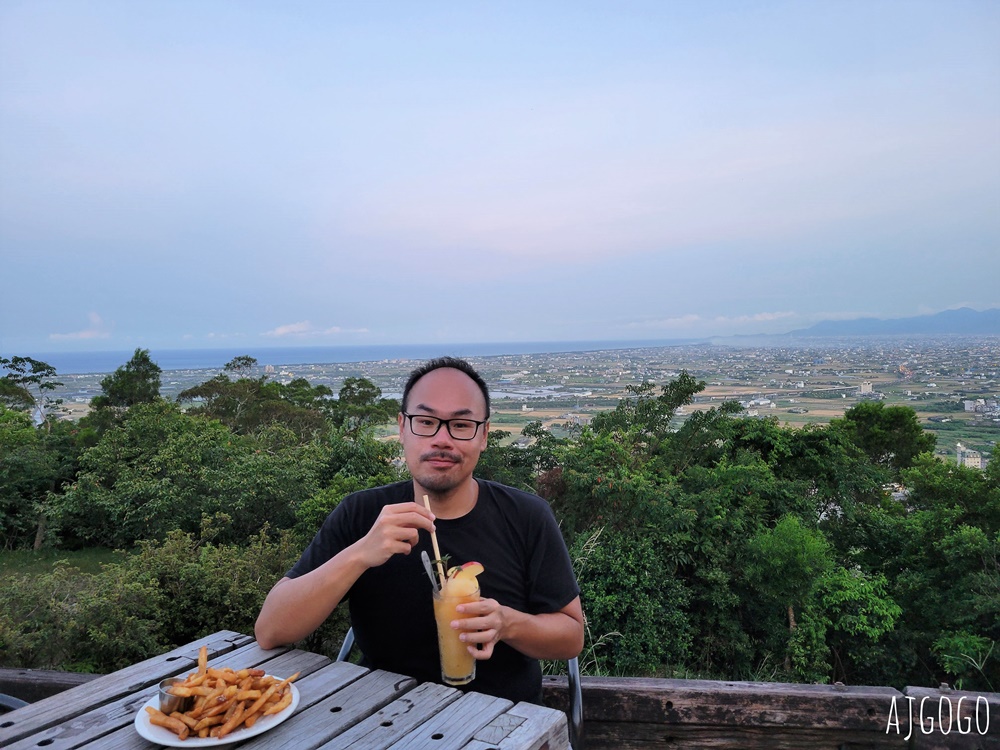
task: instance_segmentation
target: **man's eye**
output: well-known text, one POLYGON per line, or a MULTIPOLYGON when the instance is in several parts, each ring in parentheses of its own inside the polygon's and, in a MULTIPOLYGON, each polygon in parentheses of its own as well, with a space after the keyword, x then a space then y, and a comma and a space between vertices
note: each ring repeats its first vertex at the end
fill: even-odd
POLYGON ((417 421, 418 425, 425 427, 430 427, 434 426, 437 422, 434 418, 418 418, 417 421))
POLYGON ((472 422, 460 421, 453 421, 451 424, 453 429, 461 431, 468 431, 473 429, 474 425, 472 422))

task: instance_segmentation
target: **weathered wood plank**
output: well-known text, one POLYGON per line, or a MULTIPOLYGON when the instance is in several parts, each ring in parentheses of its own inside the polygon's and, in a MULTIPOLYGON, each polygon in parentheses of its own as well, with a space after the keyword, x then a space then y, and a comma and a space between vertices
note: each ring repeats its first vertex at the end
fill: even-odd
POLYGON ((527 720, 523 717, 515 715, 508 712, 497 717, 487 725, 475 733, 474 737, 466 746, 465 750, 485 750, 489 748, 498 748, 503 741, 512 734, 514 730, 527 720))
POLYGON ((85 750, 152 750, 161 746, 149 742, 141 737, 132 725, 117 730, 87 745, 85 750))
POLYGON ((390 746, 390 750, 421 750, 432 747, 436 750, 461 750, 472 738, 476 732, 513 705, 511 701, 476 693, 465 693, 459 699, 425 721, 399 741, 390 746))
POLYGON ((568 726, 565 714, 544 707, 521 702, 476 733, 471 741, 462 750, 567 750, 569 746, 568 726))
POLYGON ((321 747, 331 750, 385 750, 433 714, 458 699, 461 694, 456 689, 433 683, 424 683, 391 703, 351 728, 341 736, 321 747))
POLYGON ((131 724, 136 714, 155 691, 156 688, 115 700, 60 722, 42 731, 3 746, 7 750, 36 750, 40 747, 46 750, 73 750, 89 743, 117 729, 131 724))
POLYGON ((51 727, 69 722, 87 711, 96 704, 108 704, 134 694, 169 676, 180 674, 196 665, 200 645, 207 645, 210 657, 224 654, 254 642, 252 638, 232 631, 221 631, 174 650, 125 668, 111 675, 106 675, 4 715, 0 717, 0 747, 10 747, 13 742, 51 727))
MULTIPOLYGON (((759 747, 802 747, 803 743, 822 748, 902 748, 909 726, 907 716, 900 717, 902 734, 885 734, 893 702, 903 700, 903 694, 893 688, 856 686, 630 678, 619 679, 587 677, 582 680, 585 739, 590 750, 602 748, 759 747)), ((545 703, 564 711, 569 709, 565 678, 549 677, 543 681, 545 703)))
MULTIPOLYGON (((70 750, 86 745, 90 747, 101 742, 103 737, 124 727, 129 729, 136 714, 156 692, 155 682, 135 693, 104 704, 50 727, 39 733, 5 746, 13 750, 33 750, 40 745, 48 750, 70 750)), ((286 652, 280 649, 265 651, 259 648, 256 643, 250 643, 240 648, 210 660, 209 665, 217 667, 229 666, 234 668, 255 667, 268 664, 297 663, 317 669, 330 660, 326 657, 301 651, 286 652)), ((194 668, 182 670, 179 674, 188 674, 194 668)))
MULTIPOLYGON (((585 721, 642 722, 707 726, 788 727, 847 729, 884 732, 886 718, 894 696, 898 700, 903 696, 898 690, 882 687, 814 685, 751 682, 588 677, 582 680, 585 721)), ((566 704, 554 690, 545 694, 555 707, 565 708, 566 704)))
MULTIPOLYGON (((388 704, 408 694, 417 683, 411 678, 387 672, 372 672, 338 689, 331 695, 328 690, 314 692, 324 697, 312 704, 308 711, 300 712, 286 721, 280 734, 263 734, 241 745, 241 750, 312 750, 320 746, 345 747, 346 741, 341 737, 350 727, 367 720, 388 704)), ((330 667, 358 670, 364 670, 356 665, 340 662, 330 667)), ((304 684, 301 691, 303 695, 309 686, 304 684)))
POLYGON ((767 727, 705 727, 651 723, 601 723, 585 723, 587 750, 804 750, 905 750, 909 745, 900 738, 890 735, 843 730, 767 727))
MULTIPOLYGON (((342 662, 331 662, 325 657, 302 651, 293 651, 260 665, 275 668, 273 673, 286 676, 302 666, 309 672, 295 682, 300 691, 300 702, 295 714, 305 710, 333 692, 351 684, 369 671, 355 665, 342 662), (300 654, 327 661, 316 669, 305 663, 300 654), (286 662, 285 656, 290 657, 286 662)), ((149 750, 155 746, 141 738, 130 723, 125 726, 88 744, 85 750, 149 750)), ((252 747, 249 742, 241 747, 252 747)), ((260 742, 266 741, 262 735, 260 742)), ((283 743, 282 748, 290 745, 283 743)))

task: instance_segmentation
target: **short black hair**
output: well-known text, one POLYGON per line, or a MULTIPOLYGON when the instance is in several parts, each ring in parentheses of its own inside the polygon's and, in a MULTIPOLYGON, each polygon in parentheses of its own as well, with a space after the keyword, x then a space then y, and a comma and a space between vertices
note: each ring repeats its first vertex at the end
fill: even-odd
POLYGON ((407 402, 411 389, 422 377, 437 369, 446 368, 451 368, 459 370, 471 378, 479 388, 485 400, 486 412, 485 418, 490 419, 490 398, 487 384, 475 369, 465 360, 449 356, 445 356, 432 359, 411 372, 404 387, 401 404, 402 412, 407 412, 407 402))

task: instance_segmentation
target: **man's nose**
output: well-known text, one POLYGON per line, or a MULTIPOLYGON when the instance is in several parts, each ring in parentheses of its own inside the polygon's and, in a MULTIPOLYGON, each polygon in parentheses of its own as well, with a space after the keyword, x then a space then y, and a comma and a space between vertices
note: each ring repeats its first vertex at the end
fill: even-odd
POLYGON ((448 429, 448 425, 442 423, 437 432, 432 438, 432 445, 452 445, 454 441, 448 429))

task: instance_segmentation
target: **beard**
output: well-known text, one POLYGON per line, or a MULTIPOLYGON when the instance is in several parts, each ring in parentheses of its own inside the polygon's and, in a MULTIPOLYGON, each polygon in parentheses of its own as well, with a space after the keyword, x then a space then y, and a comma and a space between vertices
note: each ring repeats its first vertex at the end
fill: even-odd
POLYGON ((462 456, 442 451, 433 451, 421 455, 416 466, 411 469, 411 475, 421 487, 433 492, 441 494, 447 493, 464 483, 468 478, 468 474, 463 471, 463 461, 462 456), (445 458, 454 461, 452 467, 444 471, 426 467, 423 462, 435 458, 445 458))
POLYGON ((413 477, 420 486, 429 491, 439 494, 446 494, 457 487, 464 482, 465 477, 460 478, 454 475, 428 474, 414 475, 413 477))

